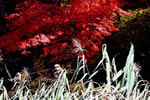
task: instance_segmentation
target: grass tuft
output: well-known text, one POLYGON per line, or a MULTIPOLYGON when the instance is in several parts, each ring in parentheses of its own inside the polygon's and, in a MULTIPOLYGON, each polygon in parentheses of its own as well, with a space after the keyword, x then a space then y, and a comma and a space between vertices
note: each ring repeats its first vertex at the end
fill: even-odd
POLYGON ((102 48, 103 56, 102 58, 91 75, 88 71, 88 69, 87 65, 85 61, 84 51, 81 46, 82 45, 79 45, 77 40, 74 40, 74 44, 77 47, 74 52, 81 51, 82 55, 82 57, 78 56, 77 61, 77 67, 71 80, 69 81, 67 78, 66 73, 67 73, 65 69, 63 69, 59 76, 57 78, 55 82, 49 86, 48 86, 44 83, 43 83, 38 87, 36 91, 32 92, 32 89, 27 85, 26 84, 27 81, 21 82, 16 85, 16 90, 13 96, 9 97, 6 89, 3 85, 3 79, 0 80, 0 100, 150 100, 149 93, 150 92, 149 87, 150 87, 149 82, 146 81, 141 79, 140 78, 138 66, 134 63, 134 47, 132 43, 131 46, 130 51, 129 53, 124 68, 118 71, 117 72, 117 67, 115 63, 115 59, 114 57, 112 61, 110 61, 109 56, 107 52, 107 47, 105 43, 102 48), (107 82, 100 85, 99 83, 92 81, 92 77, 98 73, 100 68, 101 64, 104 68, 106 72, 106 78, 107 82), (84 74, 81 79, 77 80, 77 76, 82 69, 84 74), (95 87, 95 83, 97 85, 98 83, 98 87, 95 87))

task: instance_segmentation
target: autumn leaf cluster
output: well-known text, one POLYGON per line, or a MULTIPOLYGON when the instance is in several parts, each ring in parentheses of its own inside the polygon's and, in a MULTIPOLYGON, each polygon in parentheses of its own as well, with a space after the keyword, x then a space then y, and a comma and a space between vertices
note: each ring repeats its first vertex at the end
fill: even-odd
POLYGON ((19 51, 23 54, 27 55, 32 53, 31 48, 35 48, 39 47, 43 51, 40 55, 41 57, 50 56, 54 57, 50 61, 56 61, 63 58, 74 57, 74 53, 71 52, 75 48, 72 44, 73 39, 78 39, 80 43, 85 50, 85 54, 87 59, 89 59, 93 56, 100 51, 101 47, 102 40, 104 39, 104 36, 108 36, 113 31, 119 30, 114 26, 112 21, 115 20, 114 16, 117 11, 120 14, 128 15, 128 13, 119 8, 119 4, 117 0, 70 0, 69 4, 65 7, 60 7, 54 4, 45 4, 41 2, 37 1, 31 3, 27 2, 24 2, 24 6, 20 8, 15 8, 19 13, 14 13, 6 17, 8 23, 7 27, 9 28, 9 32, 0 37, 0 48, 5 52, 14 52, 19 51))

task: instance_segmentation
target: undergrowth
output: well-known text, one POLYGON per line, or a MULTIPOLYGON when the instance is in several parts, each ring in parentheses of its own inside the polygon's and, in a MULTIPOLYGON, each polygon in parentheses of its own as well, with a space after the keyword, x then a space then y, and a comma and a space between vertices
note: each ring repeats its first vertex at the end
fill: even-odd
POLYGON ((80 44, 77 43, 79 42, 75 40, 74 43, 77 48, 76 48, 74 52, 80 51, 82 56, 77 58, 77 67, 71 80, 68 80, 66 73, 67 73, 65 69, 62 70, 59 76, 54 83, 49 86, 48 87, 45 83, 41 83, 35 91, 32 91, 32 89, 29 84, 31 83, 27 84, 27 80, 21 81, 16 84, 13 88, 15 88, 15 92, 13 96, 9 96, 7 91, 4 85, 3 84, 3 79, 0 80, 0 92, 1 90, 0 96, 0 100, 148 100, 150 99, 149 94, 150 90, 149 89, 149 83, 141 78, 139 72, 139 68, 134 62, 134 48, 132 44, 131 45, 130 51, 127 58, 124 68, 118 71, 115 62, 115 58, 111 61, 108 54, 106 49, 107 49, 106 45, 103 45, 102 50, 102 54, 103 54, 102 58, 96 67, 92 74, 89 73, 87 65, 85 61, 84 51, 80 44), (100 66, 103 66, 106 72, 106 83, 103 83, 102 85, 98 83, 93 81, 92 78, 95 75, 99 72, 100 66), (82 71, 84 72, 83 77, 79 80, 77 80, 78 73, 82 71), (95 84, 97 85, 99 86, 95 86, 95 84))

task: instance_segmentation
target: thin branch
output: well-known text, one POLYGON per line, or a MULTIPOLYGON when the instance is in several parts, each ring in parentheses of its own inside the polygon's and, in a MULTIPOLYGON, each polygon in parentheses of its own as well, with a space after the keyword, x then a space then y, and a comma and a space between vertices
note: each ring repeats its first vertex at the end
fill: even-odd
POLYGON ((5 69, 10 79, 9 78, 10 81, 13 80, 10 73, 9 73, 6 63, 3 65, 5 65, 5 69))

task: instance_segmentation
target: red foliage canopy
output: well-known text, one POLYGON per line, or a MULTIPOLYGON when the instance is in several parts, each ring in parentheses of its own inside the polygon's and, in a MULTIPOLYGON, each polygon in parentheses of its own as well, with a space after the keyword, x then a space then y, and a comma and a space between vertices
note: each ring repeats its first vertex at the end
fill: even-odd
POLYGON ((100 45, 103 38, 103 36, 107 36, 111 34, 109 32, 119 30, 113 25, 112 20, 115 20, 114 13, 116 12, 127 15, 129 14, 118 7, 118 4, 117 0, 71 0, 69 6, 65 7, 59 7, 55 5, 49 4, 44 4, 40 2, 35 1, 37 2, 32 3, 24 2, 24 7, 20 8, 18 13, 11 14, 11 15, 7 17, 7 18, 9 22, 8 26, 10 30, 11 31, 1 37, 0 38, 0 49, 2 49, 6 51, 7 52, 16 52, 14 51, 19 50, 23 53, 21 54, 27 54, 31 52, 27 50, 29 49, 27 48, 36 47, 42 44, 41 48, 44 52, 45 53, 40 55, 42 56, 52 55, 56 58, 52 60, 61 59, 65 57, 74 56, 71 52, 74 48, 72 44, 72 39, 77 38, 81 44, 86 50, 85 55, 89 58, 96 54, 100 49, 100 45))

